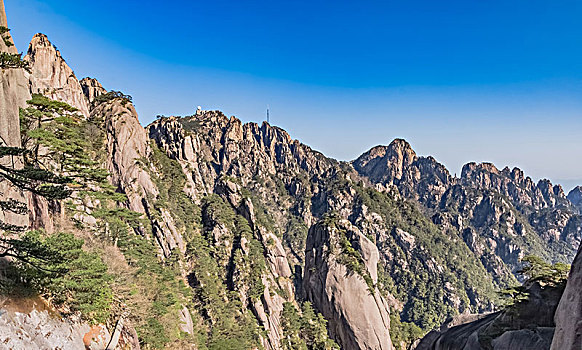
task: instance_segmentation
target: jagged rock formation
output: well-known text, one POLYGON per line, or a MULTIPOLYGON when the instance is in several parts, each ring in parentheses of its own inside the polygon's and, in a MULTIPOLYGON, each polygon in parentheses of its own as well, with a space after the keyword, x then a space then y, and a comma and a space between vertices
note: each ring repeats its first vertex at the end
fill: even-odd
POLYGON ((396 139, 387 146, 377 146, 362 155, 352 162, 355 169, 363 176, 367 177, 372 183, 379 184, 388 187, 394 184, 404 196, 416 199, 430 207, 437 206, 446 190, 455 181, 446 168, 431 157, 418 157, 408 142, 401 139, 396 139))
MULTIPOLYGON (((128 199, 127 205, 129 209, 139 213, 146 214, 152 222, 153 233, 165 257, 170 256, 172 250, 177 248, 184 253, 185 245, 181 235, 177 230, 174 220, 168 212, 162 212, 160 216, 152 217, 154 210, 150 199, 158 196, 159 191, 146 168, 152 168, 145 165, 152 152, 149 146, 147 136, 144 129, 139 123, 134 105, 116 99, 102 102, 94 106, 91 111, 91 118, 103 118, 106 141, 106 168, 112 174, 111 181, 128 199)), ((102 89, 96 80, 92 80, 92 85, 97 87, 97 95, 102 94, 102 89)), ((88 100, 92 95, 92 90, 86 89, 88 100)))
POLYGON ((471 163, 464 165, 460 179, 452 178, 446 168, 430 157, 418 157, 405 140, 395 140, 388 146, 376 146, 352 162, 356 171, 374 184, 385 186, 394 185, 402 196, 417 200, 424 205, 435 223, 441 226, 458 230, 471 250, 480 256, 483 263, 498 280, 505 280, 510 270, 515 271, 521 257, 528 254, 535 254, 554 261, 571 262, 582 235, 582 222, 580 216, 559 185, 554 186, 547 180, 541 180, 536 184, 518 168, 498 170, 492 163, 471 163))
POLYGON ((31 93, 40 93, 50 98, 65 102, 78 109, 80 113, 87 117, 89 116, 89 108, 87 99, 83 93, 83 90, 73 71, 67 64, 57 49, 48 39, 46 35, 38 33, 33 37, 28 49, 28 52, 25 58, 29 63, 32 71, 31 82, 31 93))
POLYGON ((346 220, 341 220, 336 223, 326 223, 318 224, 311 228, 307 239, 305 263, 305 274, 303 285, 308 300, 312 301, 329 321, 329 331, 343 349, 393 349, 389 332, 390 324, 388 304, 377 288, 372 286, 377 283, 377 266, 379 259, 379 254, 375 244, 363 235, 358 228, 353 226, 346 220), (347 256, 347 244, 353 247, 355 255, 347 256), (358 271, 352 270, 357 263, 358 271))
POLYGON ((89 104, 93 103, 97 97, 107 93, 107 90, 103 88, 101 84, 97 79, 93 78, 86 77, 81 80, 80 83, 84 94, 87 99, 89 104))
POLYGON ((491 349, 496 350, 545 350, 549 349, 554 333, 555 326, 553 318, 557 306, 563 291, 563 288, 543 288, 537 283, 528 289, 529 295, 528 300, 514 305, 503 311, 484 315, 461 315, 444 324, 439 330, 432 331, 423 338, 417 346, 415 350, 454 350, 458 349, 471 350, 491 349))
POLYGON ((240 177, 244 183, 254 176, 271 175, 281 172, 296 174, 301 171, 306 172, 311 176, 322 173, 336 163, 290 137, 284 130, 264 123, 260 126, 255 123, 244 124, 236 118, 229 118, 217 111, 209 111, 188 119, 164 118, 154 122, 147 127, 151 139, 172 158, 190 165, 188 177, 191 181, 191 194, 199 196, 212 192, 217 178, 221 175, 240 177))
POLYGON ((499 193, 509 198, 520 207, 531 207, 538 209, 560 206, 568 206, 569 204, 560 185, 553 186, 548 180, 540 180, 536 185, 530 177, 525 177, 523 171, 517 168, 511 170, 507 167, 500 171, 492 163, 468 163, 463 168, 461 177, 464 182, 472 185, 478 188, 493 189, 499 193))
POLYGON ((565 290, 555 313, 554 319, 556 324, 556 329, 551 348, 553 350, 579 350, 582 346, 582 253, 582 247, 581 247, 572 265, 568 278, 565 290))
POLYGON ((572 204, 578 208, 579 212, 581 212, 582 214, 582 186, 577 186, 568 193, 567 198, 572 204))

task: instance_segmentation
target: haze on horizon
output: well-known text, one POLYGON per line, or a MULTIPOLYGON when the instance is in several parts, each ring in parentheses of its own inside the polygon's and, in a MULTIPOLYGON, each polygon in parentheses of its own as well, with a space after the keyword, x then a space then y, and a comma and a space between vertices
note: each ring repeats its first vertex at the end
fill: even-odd
POLYGON ((266 106, 270 105, 271 123, 287 130, 291 136, 336 159, 351 160, 377 144, 387 144, 396 137, 407 139, 419 155, 432 155, 458 175, 463 164, 470 161, 491 161, 499 168, 518 166, 535 179, 548 178, 563 185, 566 191, 582 182, 582 140, 582 25, 582 3, 574 1, 450 2, 411 1, 398 2, 298 1, 294 2, 168 1, 83 2, 68 0, 4 0, 10 25, 18 50, 25 51, 32 36, 38 31, 47 34, 79 77, 93 76, 108 89, 120 90, 133 96, 142 124, 146 125, 158 115, 189 115, 200 105, 205 109, 219 109, 244 121, 264 121, 266 106))

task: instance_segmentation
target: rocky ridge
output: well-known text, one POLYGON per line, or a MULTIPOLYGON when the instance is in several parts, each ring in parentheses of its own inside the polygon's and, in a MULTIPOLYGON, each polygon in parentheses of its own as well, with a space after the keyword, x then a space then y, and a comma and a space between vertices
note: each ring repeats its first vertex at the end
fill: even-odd
POLYGON ((571 261, 582 236, 580 216, 572 203, 567 199, 559 185, 553 185, 547 180, 541 180, 536 184, 518 168, 498 170, 492 163, 468 163, 464 167, 460 178, 453 178, 445 167, 431 157, 418 157, 405 140, 395 140, 390 145, 374 147, 352 162, 355 170, 373 184, 388 187, 393 186, 405 197, 419 201, 426 209, 427 215, 431 215, 433 222, 444 227, 452 227, 461 232, 467 245, 480 256, 483 262, 498 279, 503 279, 508 271, 501 265, 505 264, 514 272, 519 265, 519 259, 528 254, 540 255, 547 259, 565 262, 571 261))

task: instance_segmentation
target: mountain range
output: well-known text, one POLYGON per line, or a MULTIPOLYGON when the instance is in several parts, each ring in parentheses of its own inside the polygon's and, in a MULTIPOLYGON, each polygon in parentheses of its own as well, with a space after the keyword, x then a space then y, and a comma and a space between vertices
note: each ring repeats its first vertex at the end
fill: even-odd
MULTIPOLYGON (((62 200, 50 200, 15 189, 6 181, 0 181, 2 200, 17 199, 27 203, 26 214, 0 210, 0 220, 48 235, 68 230, 84 241, 84 250, 96 253, 108 268, 112 297, 106 318, 97 323, 80 312, 68 314, 66 306, 55 306, 42 292, 28 300, 6 293, 0 306, 0 348, 133 349, 143 348, 228 349, 580 349, 582 342, 582 275, 579 248, 582 237, 582 186, 566 195, 561 186, 542 179, 536 183, 519 168, 498 168, 490 163, 467 163, 458 178, 433 157, 418 156, 407 141, 400 139, 372 148, 351 162, 337 161, 292 138, 286 131, 268 123, 244 123, 219 111, 194 110, 191 116, 161 117, 143 128, 129 95, 107 90, 95 78, 79 78, 45 34, 35 34, 23 59, 26 68, 3 66, 0 77, 0 137, 4 147, 26 147, 19 114, 37 94, 74 106, 95 168, 107 172, 107 183, 123 198, 114 205, 140 217, 137 225, 115 222, 112 206, 107 217, 96 215, 106 206, 101 199, 83 202, 83 211, 74 211, 62 200), (564 291, 537 284, 528 284, 529 301, 505 310, 499 291, 529 282, 520 271, 527 256, 537 256, 548 264, 574 264, 564 291)), ((8 31, 4 31, 0 46, 2 54, 18 55, 8 31)), ((18 168, 19 160, 2 155, 1 164, 18 168)), ((8 28, 3 4, 0 0, 0 27, 8 28)), ((76 205, 83 200, 73 196, 76 205)))

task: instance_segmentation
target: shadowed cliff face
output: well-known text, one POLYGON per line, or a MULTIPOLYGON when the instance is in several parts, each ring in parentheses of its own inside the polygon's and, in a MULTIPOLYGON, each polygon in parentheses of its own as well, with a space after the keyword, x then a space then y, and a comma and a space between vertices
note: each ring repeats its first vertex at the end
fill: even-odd
POLYGON ((483 349, 502 350, 548 350, 552 341, 555 326, 553 318, 564 287, 558 288, 547 287, 543 288, 538 284, 534 284, 528 290, 529 296, 527 301, 521 302, 502 311, 485 315, 460 315, 442 325, 439 330, 432 331, 420 341, 415 350, 479 350, 483 349))
POLYGON ((572 204, 578 208, 579 212, 581 212, 582 214, 582 186, 577 186, 569 192, 567 198, 572 204))
POLYGON ((582 248, 580 248, 574 261, 571 268, 565 290, 559 304, 554 317, 556 325, 556 329, 551 348, 553 350, 572 350, 579 349, 582 345, 582 248))

